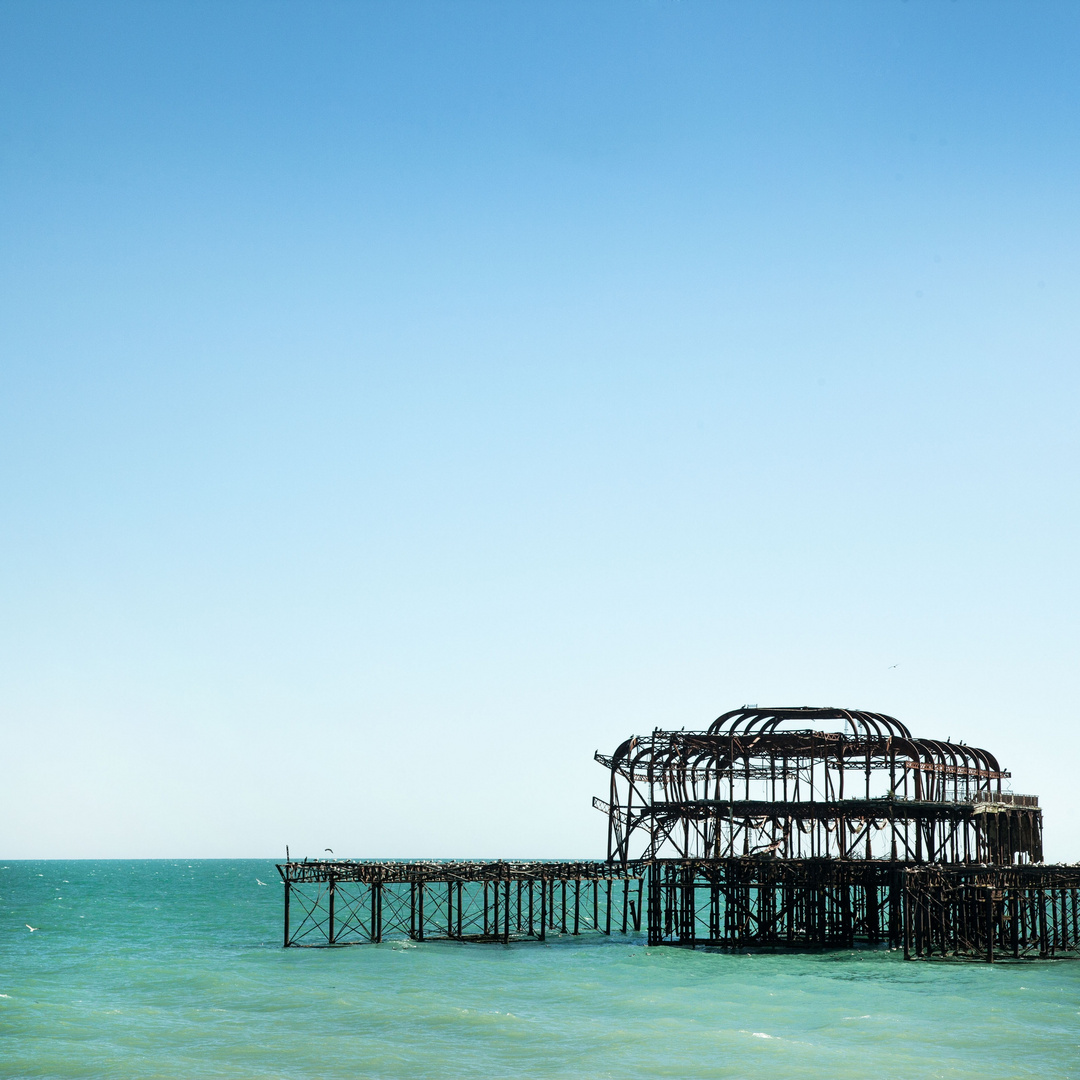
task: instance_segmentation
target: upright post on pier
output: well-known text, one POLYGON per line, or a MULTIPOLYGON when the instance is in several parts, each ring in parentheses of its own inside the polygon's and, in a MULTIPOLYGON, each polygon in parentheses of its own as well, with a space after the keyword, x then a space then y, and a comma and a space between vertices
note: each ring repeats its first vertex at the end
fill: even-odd
POLYGON ((546 880, 541 876, 540 883, 540 924, 539 941, 546 941, 547 903, 547 897, 546 880))
POLYGON ((911 960, 911 892, 907 885, 907 875, 902 870, 901 875, 902 888, 901 893, 903 932, 903 947, 905 960, 911 960))
POLYGON ((987 943, 986 941, 987 955, 987 963, 994 963, 994 913, 993 888, 987 887, 985 891, 985 903, 987 943))
POLYGON ((328 923, 328 944, 333 945, 335 940, 335 908, 336 886, 336 879, 331 875, 329 882, 329 901, 328 906, 329 910, 328 923))
MULTIPOLYGON (((647 924, 647 940, 649 945, 659 945, 662 940, 663 926, 661 904, 661 887, 659 866, 655 864, 648 868, 648 901, 647 924)), ((626 911, 629 903, 628 894, 628 881, 624 881, 624 892, 623 932, 626 933, 626 911)))
POLYGON ((1009 889, 1010 921, 1011 938, 1013 957, 1018 960, 1020 953, 1019 924, 1019 906, 1015 888, 1009 889))
POLYGON ((291 883, 286 877, 284 885, 284 947, 289 947, 290 943, 290 903, 291 883))

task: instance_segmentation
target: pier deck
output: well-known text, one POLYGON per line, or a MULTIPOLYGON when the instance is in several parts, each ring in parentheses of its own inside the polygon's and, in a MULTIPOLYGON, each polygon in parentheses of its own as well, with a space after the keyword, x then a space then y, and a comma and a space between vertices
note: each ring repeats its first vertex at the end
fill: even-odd
POLYGON ((860 946, 902 949, 906 957, 994 960, 1080 957, 1080 866, 904 865, 887 861, 785 860, 767 857, 703 860, 663 860, 622 866, 601 862, 436 862, 304 861, 279 865, 285 888, 285 946, 333 946, 408 939, 501 943, 577 935, 644 935, 647 944, 721 948, 850 948, 860 946))
POLYGON ((397 939, 508 942, 566 934, 624 934, 641 931, 644 905, 644 873, 635 867, 619 867, 604 862, 474 861, 320 861, 290 862, 277 866, 285 885, 284 946, 360 944, 397 939))
POLYGON ((902 950, 906 958, 1010 959, 1080 957, 1080 867, 1043 864, 1043 820, 1037 797, 1003 789, 1011 775, 989 751, 959 741, 916 738, 904 724, 887 714, 834 708, 745 706, 722 715, 704 731, 662 730, 624 740, 612 755, 594 755, 608 773, 608 798, 592 800, 608 821, 606 861, 289 861, 278 867, 285 884, 284 945, 329 946, 407 938, 506 943, 565 934, 644 935, 648 944, 717 948, 849 948, 859 945, 902 950))

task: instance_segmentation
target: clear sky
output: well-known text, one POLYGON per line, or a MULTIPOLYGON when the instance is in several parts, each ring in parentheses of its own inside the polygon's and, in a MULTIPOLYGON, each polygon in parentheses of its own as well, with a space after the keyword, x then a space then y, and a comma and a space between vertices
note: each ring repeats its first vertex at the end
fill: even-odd
POLYGON ((740 704, 834 704, 893 713, 920 734, 988 746, 1046 808, 1047 857, 1078 860, 1078 422, 1080 295, 1080 4, 1039 2, 897 2, 109 3, 0 2, 0 612, 0 853, 5 857, 259 856, 323 851, 356 856, 603 856, 604 820, 589 804, 606 779, 591 755, 653 725, 696 728, 740 704))

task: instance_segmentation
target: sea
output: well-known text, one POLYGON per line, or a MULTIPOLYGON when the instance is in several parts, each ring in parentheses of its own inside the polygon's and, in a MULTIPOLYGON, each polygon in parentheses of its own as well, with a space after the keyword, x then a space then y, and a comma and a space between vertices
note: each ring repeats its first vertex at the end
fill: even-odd
POLYGON ((1002 963, 906 962, 893 951, 725 952, 646 946, 643 938, 577 938, 507 945, 397 942, 330 949, 281 948, 282 885, 271 861, 10 861, 0 867, 0 1075, 4 1078, 277 1078, 413 1080, 417 1078, 710 1078, 953 1079, 1080 1077, 1080 961, 1002 963))

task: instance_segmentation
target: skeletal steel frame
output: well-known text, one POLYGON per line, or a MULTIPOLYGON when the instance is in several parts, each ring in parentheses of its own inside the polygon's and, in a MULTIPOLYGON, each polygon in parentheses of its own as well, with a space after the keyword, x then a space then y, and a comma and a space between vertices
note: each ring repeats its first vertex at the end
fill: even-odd
POLYGON ((704 731, 655 731, 625 740, 612 755, 595 754, 609 773, 609 799, 593 801, 608 817, 608 854, 604 862, 302 860, 278 866, 284 885, 284 945, 332 946, 404 939, 502 943, 586 934, 638 936, 648 943, 720 948, 889 946, 911 958, 1014 959, 1080 956, 1080 866, 1042 866, 1042 819, 1037 798, 1002 790, 1009 775, 989 751, 950 741, 916 738, 898 720, 880 713, 804 707, 764 709, 754 706, 725 713, 704 731))
POLYGON ((609 799, 593 801, 608 817, 608 860, 623 863, 660 858, 730 858, 769 853, 783 859, 832 858, 927 863, 1036 863, 1042 861, 1042 822, 1037 797, 1002 791, 1002 780, 1010 777, 989 751, 949 741, 915 738, 901 722, 883 714, 835 709, 748 707, 721 715, 705 732, 661 731, 625 740, 611 756, 596 753, 596 759, 609 770, 609 799))
POLYGON ((644 874, 636 868, 617 868, 602 862, 392 862, 307 860, 278 865, 285 887, 284 945, 288 946, 357 944, 403 939, 483 942, 540 941, 560 935, 639 933, 644 911, 644 874))

